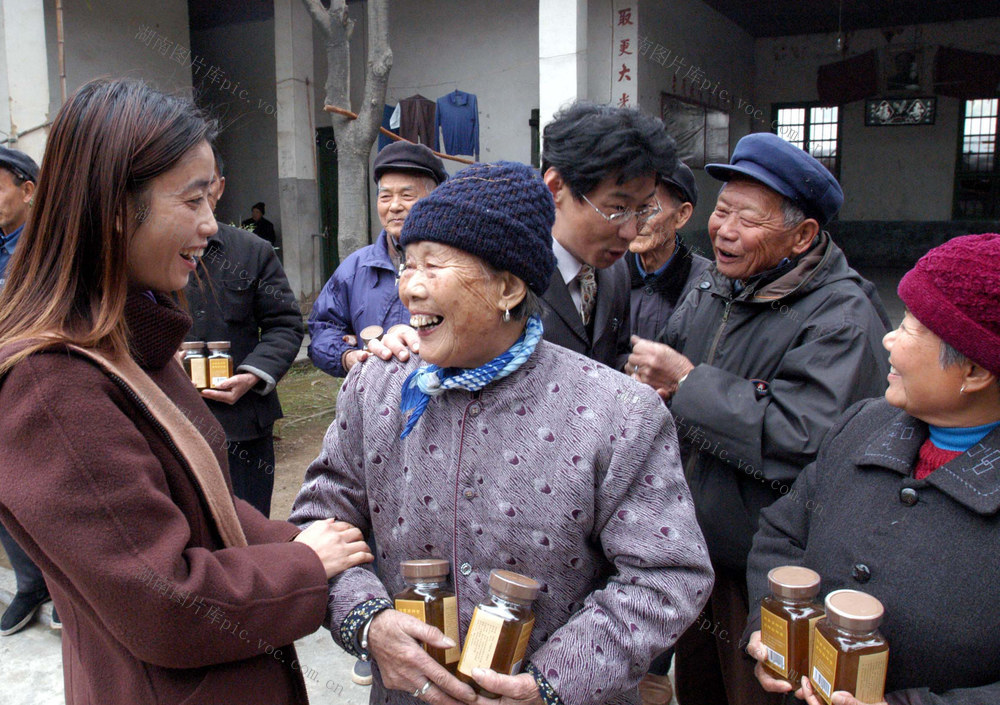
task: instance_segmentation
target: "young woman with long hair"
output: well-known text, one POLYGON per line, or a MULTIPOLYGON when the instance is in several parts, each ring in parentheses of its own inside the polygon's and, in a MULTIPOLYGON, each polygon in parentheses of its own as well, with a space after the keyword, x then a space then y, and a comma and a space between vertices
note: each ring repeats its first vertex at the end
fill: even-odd
POLYGON ((319 628, 326 610, 328 578, 372 558, 357 529, 341 522, 319 521, 301 532, 286 522, 270 521, 230 493, 224 433, 173 356, 191 322, 169 295, 185 286, 216 224, 207 198, 213 188, 215 127, 190 101, 165 95, 135 80, 99 81, 84 85, 58 112, 50 132, 33 209, 0 298, 0 519, 45 575, 63 623, 63 655, 67 703, 305 703, 305 687, 291 642, 319 628))

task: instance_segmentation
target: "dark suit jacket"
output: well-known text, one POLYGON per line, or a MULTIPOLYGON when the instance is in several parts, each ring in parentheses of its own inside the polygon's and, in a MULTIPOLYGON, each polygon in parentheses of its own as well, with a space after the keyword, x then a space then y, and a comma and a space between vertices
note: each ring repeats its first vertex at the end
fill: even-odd
POLYGON ((193 276, 184 292, 194 322, 186 340, 230 340, 235 372, 252 372, 263 380, 233 405, 206 400, 207 404, 224 428, 228 439, 233 441, 250 440, 270 435, 273 422, 283 415, 274 387, 294 362, 304 335, 302 315, 273 247, 255 234, 220 223, 218 232, 210 238, 207 249, 198 266, 199 281, 193 276))
POLYGON ((620 260, 609 268, 597 271, 597 300, 592 316, 593 338, 589 337, 560 272, 556 269, 545 294, 541 297, 543 309, 544 339, 583 354, 616 370, 622 370, 630 351, 630 302, 630 276, 625 260, 620 260))

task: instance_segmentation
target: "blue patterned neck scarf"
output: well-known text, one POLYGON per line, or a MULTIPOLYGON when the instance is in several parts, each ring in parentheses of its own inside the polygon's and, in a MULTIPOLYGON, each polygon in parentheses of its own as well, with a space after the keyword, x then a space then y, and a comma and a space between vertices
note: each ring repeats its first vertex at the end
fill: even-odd
POLYGON ((528 319, 524 333, 508 350, 482 366, 473 369, 455 368, 444 368, 431 364, 422 366, 412 372, 404 382, 400 405, 402 413, 412 411, 401 434, 401 440, 410 433, 425 410, 432 396, 438 396, 450 389, 463 389, 469 391, 477 391, 494 381, 510 375, 524 363, 535 349, 544 332, 540 316, 534 315, 528 319))

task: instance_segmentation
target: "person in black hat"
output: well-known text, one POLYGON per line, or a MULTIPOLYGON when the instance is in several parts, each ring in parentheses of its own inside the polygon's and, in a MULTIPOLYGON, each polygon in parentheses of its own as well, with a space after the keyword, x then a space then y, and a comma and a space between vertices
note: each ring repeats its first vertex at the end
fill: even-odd
POLYGON ((32 158, 23 152, 0 146, 0 288, 3 283, 7 266, 22 232, 26 221, 31 200, 37 183, 39 167, 32 158))
POLYGON ((716 573, 716 583, 697 629, 689 629, 676 644, 675 673, 678 700, 686 705, 770 703, 738 643, 749 609, 746 582, 747 558, 760 511, 787 492, 802 468, 815 459, 821 441, 838 416, 856 401, 883 394, 889 369, 881 341, 888 329, 888 318, 870 283, 859 277, 823 228, 843 205, 843 192, 833 176, 811 155, 773 134, 760 132, 740 139, 729 164, 708 164, 705 171, 725 183, 707 225, 716 263, 674 312, 660 343, 634 337, 627 370, 670 400, 681 442, 686 474, 716 573))
POLYGON ((251 212, 252 217, 241 222, 241 226, 246 229, 250 230, 255 234, 275 246, 277 241, 275 229, 273 223, 264 217, 266 210, 265 202, 258 202, 252 206, 251 212))
POLYGON ((698 192, 693 173, 686 165, 678 161, 676 169, 670 173, 657 175, 655 196, 660 212, 647 220, 639 230, 639 236, 629 244, 629 254, 625 257, 631 276, 631 332, 641 338, 656 339, 665 331, 666 323, 679 302, 701 280, 702 274, 710 267, 710 260, 694 252, 681 238, 678 231, 688 223, 697 202, 698 192))
POLYGON ((374 181, 377 185, 377 211, 383 229, 374 244, 359 249, 342 262, 318 295, 308 321, 310 335, 309 356, 315 366, 335 377, 344 377, 354 364, 369 355, 358 341, 358 334, 367 327, 376 325, 386 331, 393 325, 409 322, 409 314, 400 302, 397 291, 397 282, 401 256, 399 240, 404 222, 414 204, 427 195, 448 176, 441 160, 426 146, 400 140, 386 147, 376 157, 373 168, 374 181))

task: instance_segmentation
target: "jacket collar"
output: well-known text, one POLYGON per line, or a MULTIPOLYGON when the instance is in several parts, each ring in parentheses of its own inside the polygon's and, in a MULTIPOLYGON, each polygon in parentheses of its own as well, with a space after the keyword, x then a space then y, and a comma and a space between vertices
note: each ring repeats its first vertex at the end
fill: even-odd
POLYGON ((358 266, 385 269, 395 274, 396 270, 389 256, 388 249, 389 245, 387 232, 383 229, 380 233, 374 245, 367 250, 366 255, 359 264, 358 266))
POLYGON ((676 304, 687 280, 692 267, 692 262, 690 250, 681 240, 678 235, 676 250, 670 262, 661 274, 644 278, 640 272, 636 262, 636 255, 630 252, 625 255, 631 278, 631 287, 634 289, 648 286, 668 300, 672 306, 676 304))
MULTIPOLYGON (((992 515, 1000 511, 1000 429, 996 429, 978 443, 961 455, 939 468, 922 481, 936 488, 960 504, 982 515, 992 515)), ((855 455, 854 462, 859 468, 874 467, 888 469, 910 478, 917 460, 920 447, 928 437, 927 425, 900 410, 890 422, 876 431, 855 455)))

